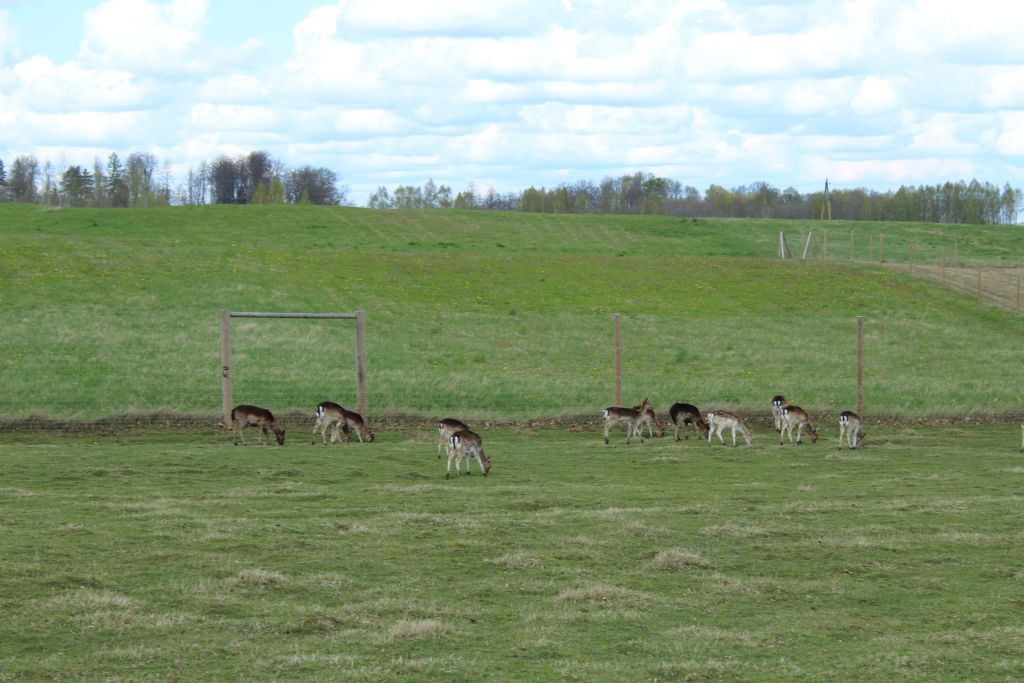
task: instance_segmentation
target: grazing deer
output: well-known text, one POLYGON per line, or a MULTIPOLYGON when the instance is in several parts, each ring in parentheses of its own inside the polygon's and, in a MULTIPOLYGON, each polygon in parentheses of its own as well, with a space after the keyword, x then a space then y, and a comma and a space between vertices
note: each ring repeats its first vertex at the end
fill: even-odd
POLYGON ((736 434, 737 430, 742 433, 748 446, 752 446, 752 438, 751 433, 745 425, 740 417, 734 413, 723 411, 711 411, 707 414, 708 432, 708 444, 711 445, 713 435, 717 435, 724 446, 726 442, 722 436, 722 431, 726 428, 731 428, 733 447, 736 447, 736 434))
POLYGON ((605 409, 602 414, 604 422, 604 443, 609 444, 609 430, 613 427, 625 423, 627 427, 627 436, 626 443, 629 444, 632 436, 635 432, 643 444, 643 438, 638 427, 643 412, 650 407, 649 400, 645 398, 638 409, 613 406, 605 409))
POLYGON ((811 437, 811 442, 816 442, 818 438, 818 433, 811 421, 809 414, 804 410, 798 406, 792 405, 786 405, 783 409, 783 421, 782 430, 780 433, 780 447, 783 443, 784 436, 788 433, 791 443, 793 443, 792 431, 795 426, 798 432, 796 440, 797 445, 801 443, 802 430, 806 427, 811 437))
POLYGON ((446 452, 450 452, 449 443, 451 436, 460 431, 469 431, 469 427, 461 421, 453 418, 446 418, 439 421, 436 425, 439 436, 439 440, 437 449, 438 459, 440 459, 442 446, 445 447, 446 452))
POLYGON ((771 408, 773 416, 775 431, 782 432, 783 410, 787 403, 786 399, 781 395, 774 395, 771 401, 771 408))
MULTIPOLYGON (((860 444, 862 447, 867 434, 862 430, 862 424, 860 416, 856 413, 851 411, 843 411, 839 417, 839 440, 838 444, 841 449, 844 433, 847 437, 847 441, 851 449, 855 449, 860 444)), ((1022 434, 1024 434, 1024 422, 1022 422, 1022 434)))
POLYGON ((466 457, 466 474, 470 476, 470 460, 476 459, 480 467, 482 475, 486 477, 491 467, 491 460, 484 452, 481 438, 474 432, 467 430, 459 430, 449 438, 449 444, 446 479, 450 478, 451 461, 455 458, 457 476, 461 474, 461 461, 466 457))
POLYGON ((643 403, 632 408, 639 413, 638 427, 638 431, 642 433, 643 426, 646 426, 649 432, 649 438, 653 438, 656 431, 658 438, 663 437, 664 432, 653 408, 648 402, 645 409, 643 403))
POLYGON ((344 412, 344 424, 342 428, 345 434, 345 442, 349 444, 351 432, 354 430, 361 444, 367 442, 371 443, 375 440, 375 436, 373 432, 368 426, 361 414, 346 409, 344 412))
POLYGON ((315 410, 316 421, 313 428, 312 437, 312 445, 315 445, 315 436, 319 428, 321 433, 323 444, 327 445, 326 436, 327 428, 332 428, 331 444, 338 442, 338 430, 344 423, 344 415, 346 411, 340 404, 329 401, 319 403, 315 410))
MULTIPOLYGON (((671 406, 669 413, 670 418, 675 427, 675 441, 679 442, 680 438, 679 433, 681 428, 687 425, 691 425, 702 439, 708 435, 708 425, 703 418, 698 408, 688 403, 676 403, 671 406)), ((684 434, 684 438, 688 439, 688 434, 684 434)))
MULTIPOLYGON (((265 441, 269 443, 268 429, 275 433, 278 444, 283 446, 285 439, 285 430, 278 426, 272 413, 267 409, 249 405, 243 404, 234 407, 231 412, 232 433, 241 439, 242 445, 246 445, 243 432, 245 427, 257 427, 261 430, 257 443, 261 444, 265 441)), ((238 439, 235 437, 234 443, 238 446, 238 439)))

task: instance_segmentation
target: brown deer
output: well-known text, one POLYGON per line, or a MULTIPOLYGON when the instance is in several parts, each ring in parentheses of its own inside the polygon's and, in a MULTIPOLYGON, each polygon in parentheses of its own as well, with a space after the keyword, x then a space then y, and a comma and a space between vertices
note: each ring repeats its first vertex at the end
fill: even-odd
POLYGON ((614 406, 606 408, 603 412, 604 440, 605 444, 609 444, 609 430, 613 427, 625 423, 627 427, 627 437, 626 441, 628 445, 634 432, 643 444, 643 436, 639 432, 638 426, 643 412, 651 405, 646 397, 638 409, 614 406))
POLYGON ((251 405, 242 404, 234 407, 231 412, 232 434, 236 436, 234 443, 238 446, 238 438, 241 438, 242 445, 246 445, 243 432, 245 427, 257 427, 261 430, 257 443, 262 444, 265 440, 269 444, 269 437, 268 430, 272 430, 275 434, 279 445, 283 445, 285 440, 285 430, 278 426, 273 415, 269 410, 251 405))
POLYGON ((787 403, 786 399, 781 395, 774 395, 771 401, 771 408, 773 416, 775 431, 782 433, 783 410, 787 403))
POLYGON ((809 433, 812 442, 816 442, 818 438, 818 433, 812 422, 808 413, 798 406, 792 405, 786 405, 783 409, 783 425, 780 434, 780 446, 782 445, 785 435, 788 434, 792 444, 793 442, 792 430, 795 426, 797 429, 797 434, 796 443, 800 445, 802 432, 805 426, 809 433))
MULTIPOLYGON (((679 433, 681 428, 687 425, 691 425, 702 439, 708 435, 708 424, 703 418, 699 409, 691 404, 685 403, 674 403, 669 410, 670 419, 675 427, 675 441, 680 441, 679 433)), ((688 434, 684 434, 684 438, 688 439, 688 434)))
MULTIPOLYGON (((839 447, 842 447, 844 434, 846 435, 848 443, 851 449, 855 449, 858 445, 863 446, 867 434, 862 430, 862 422, 860 417, 857 413, 850 411, 843 411, 839 417, 839 447)), ((1024 434, 1024 422, 1022 422, 1022 434, 1024 434)), ((1021 449, 1024 450, 1024 444, 1021 449)))
POLYGON ((462 421, 452 418, 446 418, 437 422, 436 426, 439 436, 439 440, 437 448, 438 459, 441 459, 441 450, 443 446, 448 453, 449 451, 449 439, 456 433, 460 431, 469 431, 469 427, 462 421))
POLYGON ((345 442, 349 443, 351 434, 354 430, 361 444, 367 442, 372 443, 375 439, 375 435, 361 415, 352 411, 344 410, 344 424, 342 428, 345 434, 345 442))
POLYGON ((327 445, 326 434, 328 428, 332 429, 331 444, 338 442, 338 430, 344 423, 344 415, 346 411, 341 405, 330 401, 325 401, 318 404, 315 410, 316 421, 313 428, 312 437, 312 445, 315 445, 315 436, 319 428, 321 433, 323 444, 327 445))
POLYGON ((725 445, 725 441, 722 435, 722 431, 726 428, 731 428, 733 447, 736 447, 736 432, 740 431, 743 435, 748 446, 752 446, 752 435, 739 416, 734 413, 723 411, 716 410, 708 412, 707 416, 708 430, 708 444, 711 445, 713 435, 717 435, 723 445, 725 445))
POLYGON ((361 443, 365 440, 372 443, 375 439, 373 432, 369 429, 361 415, 346 409, 339 404, 328 401, 318 404, 316 411, 316 422, 313 428, 313 445, 315 445, 315 435, 319 428, 324 444, 326 445, 326 432, 329 426, 332 430, 331 444, 340 442, 339 432, 343 431, 345 435, 345 443, 349 443, 352 430, 355 429, 361 443))
POLYGON ((466 474, 470 476, 470 460, 476 459, 480 467, 483 476, 487 476, 491 468, 491 460, 484 452, 481 438, 474 432, 467 430, 460 430, 452 435, 449 439, 449 444, 446 479, 450 479, 451 460, 455 459, 457 476, 461 474, 461 460, 466 459, 466 474))
POLYGON ((656 433, 659 438, 664 437, 664 432, 653 408, 648 402, 645 409, 643 403, 632 408, 638 411, 639 415, 637 430, 642 433, 643 427, 646 426, 649 433, 649 438, 653 438, 656 433))

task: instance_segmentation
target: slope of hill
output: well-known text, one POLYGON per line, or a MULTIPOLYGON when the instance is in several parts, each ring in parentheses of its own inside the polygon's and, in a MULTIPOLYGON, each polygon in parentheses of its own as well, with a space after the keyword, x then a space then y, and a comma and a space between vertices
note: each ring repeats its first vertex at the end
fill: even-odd
MULTIPOLYGON (((625 359, 624 400, 633 403, 648 395, 661 410, 678 400, 764 411, 769 396, 780 391, 815 412, 851 408, 854 396, 854 316, 867 319, 866 406, 874 415, 995 415, 1020 409, 1021 319, 973 304, 972 299, 873 265, 836 262, 780 262, 774 258, 780 229, 794 235, 811 224, 780 221, 684 220, 672 217, 566 216, 441 211, 377 212, 363 209, 290 206, 188 207, 139 210, 46 210, 31 206, 5 205, 0 207, 0 298, 7 323, 0 329, 0 416, 50 415, 92 417, 127 411, 163 410, 216 413, 219 405, 218 310, 366 311, 371 412, 511 417, 591 413, 613 400, 612 313, 623 313, 625 359)), ((237 321, 234 328, 235 398, 280 409, 309 409, 324 398, 353 402, 352 329, 339 321, 237 321)), ((920 225, 831 224, 830 231, 859 238, 884 230, 887 252, 901 242, 948 244, 956 235, 960 258, 1010 259, 1022 242, 1019 229, 920 225)))

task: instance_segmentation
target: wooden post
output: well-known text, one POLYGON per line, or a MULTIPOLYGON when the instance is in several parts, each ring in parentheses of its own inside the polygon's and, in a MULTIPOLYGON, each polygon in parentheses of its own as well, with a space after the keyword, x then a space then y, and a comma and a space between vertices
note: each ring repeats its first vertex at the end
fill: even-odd
POLYGON ((827 261, 828 257, 828 234, 826 229, 823 234, 823 250, 822 259, 827 261))
POLYGON ((355 315, 356 325, 356 356, 357 394, 358 411, 365 419, 367 415, 366 366, 365 339, 365 315, 363 311, 357 311, 355 315))
MULTIPOLYGON (((805 242, 805 235, 803 230, 801 230, 800 237, 800 241, 798 244, 798 248, 802 248, 805 242)), ((802 258, 806 258, 806 253, 804 250, 802 258)))
POLYGON ((813 237, 813 230, 808 232, 806 242, 804 245, 802 253, 802 260, 806 259, 808 253, 809 247, 813 237))
POLYGON ((880 233, 879 237, 878 248, 879 263, 884 263, 883 246, 884 234, 880 233))
POLYGON ((863 336, 864 316, 857 316, 857 346, 856 351, 857 363, 856 386, 856 411, 863 421, 864 417, 863 408, 863 393, 864 347, 863 336))
POLYGON ((781 230, 779 234, 779 239, 780 259, 787 259, 787 252, 784 234, 781 230))
POLYGON ((946 252, 944 247, 941 253, 941 284, 944 286, 946 283, 946 252))
POLYGON ((912 241, 909 243, 908 258, 908 271, 913 274, 913 250, 914 244, 912 241))
POLYGON ((614 405, 618 406, 622 406, 622 347, 621 324, 621 315, 617 313, 613 315, 614 321, 615 345, 615 400, 614 405))
POLYGON ((231 367, 232 363, 231 352, 230 321, 230 311, 223 308, 220 312, 221 360, 222 394, 222 407, 224 424, 229 430, 231 426, 231 412, 233 408, 233 393, 231 367))

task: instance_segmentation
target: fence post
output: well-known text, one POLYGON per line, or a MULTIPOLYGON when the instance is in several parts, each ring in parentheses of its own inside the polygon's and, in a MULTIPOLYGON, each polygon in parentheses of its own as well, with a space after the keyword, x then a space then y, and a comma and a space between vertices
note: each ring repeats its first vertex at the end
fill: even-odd
POLYGON ((863 409, 863 382, 864 360, 864 345, 863 336, 864 316, 857 316, 857 345, 856 352, 857 364, 856 387, 856 411, 863 421, 864 418, 863 409))
POLYGON ((359 413, 366 418, 367 414, 366 367, 365 338, 365 315, 363 311, 356 311, 356 359, 357 391, 357 398, 359 413))
POLYGON ((233 406, 233 393, 231 367, 232 363, 231 352, 230 323, 230 311, 226 309, 221 309, 220 315, 221 357, 222 395, 222 409, 225 427, 231 429, 231 413, 233 406))
POLYGON ((614 405, 618 406, 622 406, 622 346, 621 323, 621 314, 613 314, 614 322, 615 367, 615 398, 614 405))

